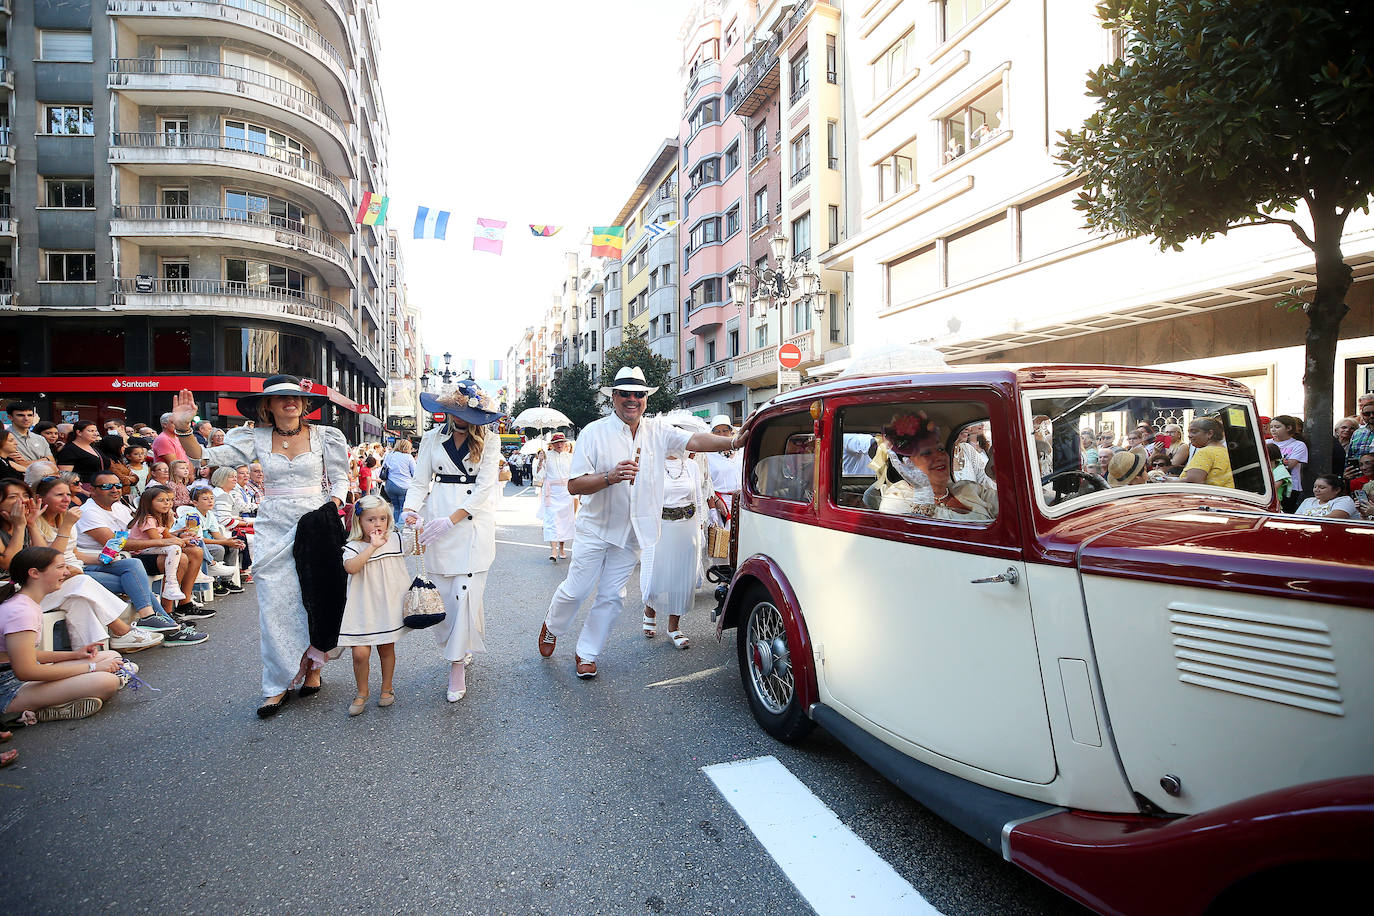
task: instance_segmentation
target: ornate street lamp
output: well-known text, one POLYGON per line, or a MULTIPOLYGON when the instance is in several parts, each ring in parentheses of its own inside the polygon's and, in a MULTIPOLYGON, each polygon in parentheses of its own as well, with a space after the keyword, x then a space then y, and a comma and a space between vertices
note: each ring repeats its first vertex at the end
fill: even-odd
MULTIPOLYGON (((780 231, 769 240, 775 264, 759 269, 743 266, 738 269, 735 280, 730 283, 732 302, 742 311, 746 303, 750 304, 749 315, 755 315, 754 304, 761 304, 766 310, 796 303, 810 303, 818 316, 823 314, 825 305, 821 293, 821 276, 811 269, 808 260, 787 258, 789 238, 780 231), (751 277, 754 282, 751 296, 751 277)), ((781 342, 781 314, 780 310, 779 342, 781 342)))

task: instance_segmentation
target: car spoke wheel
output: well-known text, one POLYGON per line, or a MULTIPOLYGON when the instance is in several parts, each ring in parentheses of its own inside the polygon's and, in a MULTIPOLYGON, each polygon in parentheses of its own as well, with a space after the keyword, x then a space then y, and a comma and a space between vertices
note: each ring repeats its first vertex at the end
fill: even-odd
POLYGON ((814 725, 801 708, 797 696, 793 658, 783 615, 765 593, 750 597, 746 621, 738 632, 738 652, 742 680, 753 714, 762 727, 772 735, 784 741, 796 741, 809 732, 814 725))

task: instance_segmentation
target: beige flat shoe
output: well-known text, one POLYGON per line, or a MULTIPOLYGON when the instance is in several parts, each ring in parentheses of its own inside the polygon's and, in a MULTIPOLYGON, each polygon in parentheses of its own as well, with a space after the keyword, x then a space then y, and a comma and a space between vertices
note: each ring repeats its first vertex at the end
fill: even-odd
POLYGON ((357 695, 348 708, 348 716, 355 717, 359 715, 364 711, 366 703, 369 698, 365 695, 357 695))
POLYGON ((377 704, 378 706, 383 708, 391 706, 395 700, 394 692, 385 691, 380 694, 377 704))

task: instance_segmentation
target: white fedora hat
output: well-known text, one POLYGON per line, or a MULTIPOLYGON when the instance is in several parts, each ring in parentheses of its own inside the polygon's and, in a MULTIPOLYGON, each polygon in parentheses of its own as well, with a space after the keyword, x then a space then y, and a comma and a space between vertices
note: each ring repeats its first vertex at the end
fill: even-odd
POLYGON ((710 429, 714 430, 717 427, 722 425, 733 428, 733 424, 731 418, 727 415, 717 415, 710 420, 710 429))
POLYGON ((619 370, 612 385, 600 388, 603 395, 610 397, 613 390, 639 391, 651 395, 658 391, 659 387, 651 387, 647 385, 647 381, 643 370, 637 366, 626 366, 619 370))

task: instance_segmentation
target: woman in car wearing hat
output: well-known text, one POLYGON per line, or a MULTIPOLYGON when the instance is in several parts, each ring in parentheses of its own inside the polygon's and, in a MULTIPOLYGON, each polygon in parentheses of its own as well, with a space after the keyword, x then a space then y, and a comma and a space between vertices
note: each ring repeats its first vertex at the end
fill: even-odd
POLYGON ((543 523, 543 539, 550 543, 550 561, 555 562, 559 559, 566 559, 565 544, 573 538, 575 512, 574 499, 567 489, 572 463, 570 444, 563 433, 554 433, 549 440, 547 452, 542 458, 541 512, 543 523))
POLYGON ((499 486, 500 442, 486 427, 501 416, 492 398, 467 379, 450 392, 436 396, 422 393, 420 402, 426 412, 447 414, 446 422, 426 433, 422 438, 413 479, 404 502, 403 519, 408 524, 423 524, 419 541, 426 549, 426 569, 439 591, 445 604, 446 617, 432 629, 444 658, 451 663, 446 699, 455 703, 466 695, 465 666, 473 652, 485 651, 483 598, 487 574, 495 555, 495 525, 494 498, 499 486))
POLYGON ((322 659, 306 655, 311 647, 307 618, 293 552, 297 522, 328 498, 341 505, 350 487, 348 447, 344 434, 334 427, 310 424, 305 416, 323 406, 327 400, 295 376, 280 374, 265 379, 262 392, 237 399, 238 413, 257 422, 256 427, 241 426, 228 431, 224 444, 203 450, 190 429, 196 410, 193 392, 183 388, 173 401, 172 420, 175 434, 191 459, 208 458, 212 466, 236 467, 257 462, 264 471, 263 496, 255 523, 253 574, 259 603, 264 703, 256 710, 263 719, 276 713, 287 699, 287 691, 302 668, 307 672, 300 694, 307 697, 319 692, 322 659))

